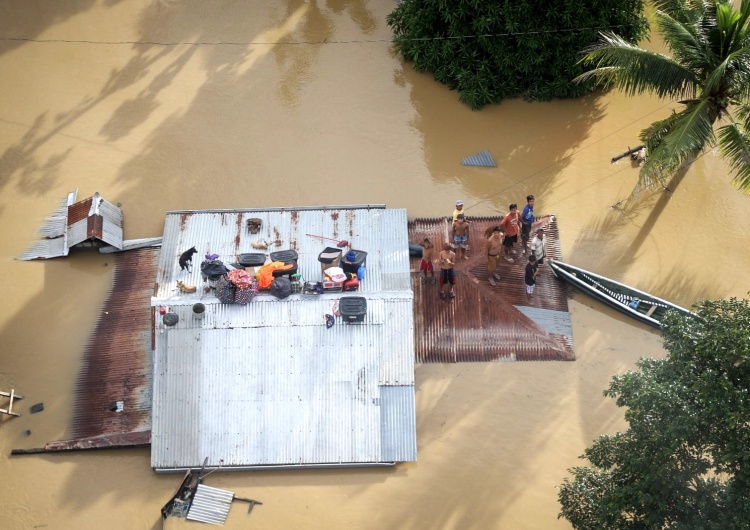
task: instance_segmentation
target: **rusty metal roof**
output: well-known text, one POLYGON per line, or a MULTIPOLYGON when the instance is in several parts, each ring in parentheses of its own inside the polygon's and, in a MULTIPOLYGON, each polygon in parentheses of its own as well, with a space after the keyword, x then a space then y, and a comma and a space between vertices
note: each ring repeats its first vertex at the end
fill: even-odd
MULTIPOLYGON (((440 299, 438 285, 421 283, 419 274, 413 276, 416 358, 422 362, 463 362, 541 360, 573 360, 574 356, 565 285, 557 280, 546 265, 540 266, 535 293, 531 300, 526 299, 524 279, 525 261, 517 259, 513 265, 501 259, 497 269, 502 278, 494 288, 489 284, 484 246, 486 229, 499 224, 500 218, 470 218, 470 260, 457 264, 456 298, 445 302, 440 299)), ((415 219, 409 222, 409 239, 415 243, 428 236, 437 247, 449 239, 452 219, 438 218, 434 219, 415 219)), ((555 220, 545 219, 537 222, 534 228, 544 227, 547 240, 547 255, 553 258, 560 258, 557 224, 555 220)), ((411 269, 418 272, 420 258, 411 258, 411 269)))
POLYGON ((46 450, 59 450, 145 444, 150 441, 152 372, 151 352, 153 345, 152 330, 153 310, 150 306, 150 297, 153 293, 154 279, 159 249, 140 249, 112 256, 115 262, 114 282, 100 313, 94 332, 87 344, 81 369, 77 378, 72 423, 72 440, 49 443, 46 450), (110 405, 122 401, 122 412, 110 411, 110 405))

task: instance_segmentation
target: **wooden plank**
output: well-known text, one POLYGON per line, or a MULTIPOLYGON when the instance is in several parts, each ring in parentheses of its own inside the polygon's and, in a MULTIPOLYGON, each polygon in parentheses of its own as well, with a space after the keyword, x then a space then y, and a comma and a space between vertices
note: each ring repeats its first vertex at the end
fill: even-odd
MULTIPOLYGON (((1 391, 0 392, 0 396, 9 397, 11 396, 11 394, 7 392, 1 391)), ((14 399, 18 400, 23 399, 25 397, 19 394, 14 394, 14 399)))
POLYGON ((12 410, 14 399, 16 399, 15 392, 14 394, 14 389, 11 389, 11 390, 10 394, 5 393, 3 394, 10 398, 8 409, 0 409, 0 413, 4 413, 13 416, 19 417, 21 415, 18 413, 14 413, 12 410))
POLYGON ((657 308, 657 305, 652 305, 652 307, 647 311, 646 316, 649 317, 654 313, 657 308))

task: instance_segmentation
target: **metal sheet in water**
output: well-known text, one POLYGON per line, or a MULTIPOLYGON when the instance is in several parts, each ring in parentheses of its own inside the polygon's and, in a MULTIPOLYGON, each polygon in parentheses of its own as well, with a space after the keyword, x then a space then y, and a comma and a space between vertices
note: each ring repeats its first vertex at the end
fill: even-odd
POLYGON ((498 167, 494 159, 488 150, 485 150, 481 152, 462 159, 462 165, 467 166, 492 167, 498 167))
POLYGON ((199 484, 186 519, 217 525, 223 525, 229 512, 234 495, 231 491, 223 490, 199 484))

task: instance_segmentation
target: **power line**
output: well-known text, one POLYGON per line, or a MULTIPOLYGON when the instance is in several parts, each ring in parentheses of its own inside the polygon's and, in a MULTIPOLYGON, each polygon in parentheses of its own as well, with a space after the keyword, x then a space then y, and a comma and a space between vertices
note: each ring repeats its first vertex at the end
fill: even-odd
MULTIPOLYGON (((565 160, 572 157, 630 126, 644 118, 672 104, 674 102, 669 102, 643 115, 593 142, 540 169, 528 175, 522 179, 479 201, 465 208, 467 210, 486 202, 497 196, 543 172, 565 160)), ((612 175, 608 175, 599 180, 605 179, 612 175)))
MULTIPOLYGON (((392 43, 395 38, 379 39, 328 40, 312 41, 178 41, 173 42, 155 41, 106 41, 63 39, 41 39, 21 37, 8 37, 0 36, 0 41, 15 42, 81 44, 104 45, 142 45, 167 46, 241 46, 264 45, 315 45, 392 43)), ((626 27, 625 25, 614 25, 610 26, 557 29, 522 32, 514 32, 486 34, 409 38, 399 37, 397 41, 410 41, 417 42, 506 37, 511 37, 544 34, 574 32, 594 30, 598 31, 626 27)))

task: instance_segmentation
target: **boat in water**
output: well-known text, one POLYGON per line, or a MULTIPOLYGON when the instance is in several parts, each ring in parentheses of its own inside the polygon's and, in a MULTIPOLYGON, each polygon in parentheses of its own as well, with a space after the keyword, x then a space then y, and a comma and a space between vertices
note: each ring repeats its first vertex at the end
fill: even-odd
POLYGON ((661 328, 661 321, 668 310, 673 310, 685 316, 695 316, 695 314, 687 309, 647 293, 592 272, 559 261, 549 260, 549 265, 556 277, 574 286, 616 309, 640 321, 657 328, 661 328))

